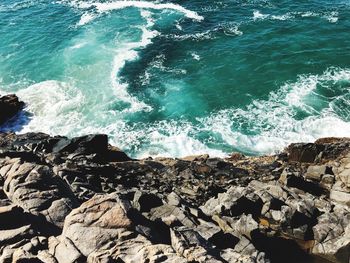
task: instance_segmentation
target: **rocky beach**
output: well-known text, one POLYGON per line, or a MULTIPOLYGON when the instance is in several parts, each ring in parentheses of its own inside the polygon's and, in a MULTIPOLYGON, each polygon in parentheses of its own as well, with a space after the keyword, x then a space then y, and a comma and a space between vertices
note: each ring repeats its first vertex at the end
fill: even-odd
MULTIPOLYGON (((292 144, 278 155, 250 157, 235 152, 226 158, 217 158, 207 155, 193 156, 182 158, 149 158, 138 160, 129 158, 123 151, 109 144, 107 135, 95 134, 72 138, 36 133, 17 134, 12 132, 0 133, 0 262, 43 262, 47 263, 104 262, 239 262, 279 263, 324 262, 348 263, 350 255, 350 138, 324 138, 312 143, 302 143, 292 144)), ((13 95, 0 97, 0 119, 2 126, 22 110, 23 104, 13 95)))

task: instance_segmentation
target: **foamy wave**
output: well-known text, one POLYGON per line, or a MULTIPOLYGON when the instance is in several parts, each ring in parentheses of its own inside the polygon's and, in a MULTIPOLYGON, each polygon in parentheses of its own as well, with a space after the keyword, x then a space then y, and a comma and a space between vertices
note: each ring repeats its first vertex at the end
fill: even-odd
POLYGON ((279 20, 281 21, 295 19, 299 17, 302 18, 317 17, 325 19, 331 23, 336 23, 338 20, 339 13, 336 11, 322 13, 320 12, 314 12, 310 11, 304 12, 289 12, 285 14, 280 15, 262 14, 259 10, 255 10, 253 13, 253 19, 254 21, 270 19, 268 20, 279 20))
POLYGON ((188 40, 199 41, 216 39, 219 33, 223 33, 227 36, 239 36, 243 35, 243 33, 239 28, 239 24, 238 24, 234 22, 228 22, 224 23, 221 23, 213 28, 213 29, 206 30, 202 32, 195 33, 189 34, 170 34, 165 37, 171 38, 175 40, 181 41, 188 40))
POLYGON ((95 6, 97 8, 99 12, 111 11, 112 10, 123 9, 129 7, 133 7, 145 9, 164 10, 173 10, 182 13, 187 17, 196 20, 200 21, 204 19, 203 17, 199 15, 195 12, 187 9, 179 5, 171 3, 163 3, 165 4, 159 3, 159 4, 151 2, 143 1, 114 1, 116 2, 102 3, 92 3, 91 6, 95 6))
POLYGON ((135 158, 145 158, 150 156, 155 157, 161 156, 164 157, 181 157, 200 154, 209 154, 212 156, 224 156, 227 154, 219 150, 211 149, 202 142, 193 136, 198 130, 193 124, 183 121, 161 121, 151 124, 144 125, 142 124, 138 124, 133 126, 123 125, 125 126, 112 124, 104 129, 103 132, 111 135, 112 143, 130 152, 136 152, 135 158))
MULTIPOLYGON (((136 157, 157 156, 167 156, 178 157, 195 154, 209 153, 213 156, 225 156, 225 152, 208 147, 202 139, 197 139, 202 134, 214 134, 216 139, 208 139, 214 144, 228 145, 236 150, 251 154, 265 154, 277 152, 293 142, 312 142, 321 137, 335 136, 342 137, 350 136, 350 123, 339 115, 334 104, 339 100, 349 108, 350 104, 348 85, 350 85, 350 70, 332 68, 319 75, 301 75, 295 83, 287 83, 280 87, 279 92, 272 92, 267 100, 255 100, 245 109, 228 109, 217 112, 208 117, 198 119, 198 124, 182 121, 164 121, 153 124, 129 127, 125 127, 123 131, 119 130, 119 135, 111 128, 109 133, 114 135, 113 139, 115 143, 126 142, 121 147, 128 150, 131 145, 137 145, 132 151, 137 152, 136 157), (315 109, 313 104, 321 92, 320 88, 339 89, 339 85, 344 82, 349 83, 339 90, 340 95, 336 97, 329 96, 326 106, 319 110, 315 109), (302 111, 306 117, 297 117, 302 111)), ((348 117, 350 112, 346 112, 348 117)))
POLYGON ((253 12, 253 19, 256 20, 262 20, 266 19, 277 20, 282 20, 280 21, 288 20, 294 17, 292 13, 282 14, 284 15, 277 15, 263 14, 259 11, 257 10, 253 12))
POLYGON ((83 25, 87 24, 93 20, 98 16, 95 16, 97 15, 88 12, 84 13, 81 17, 80 20, 77 25, 79 26, 83 26, 83 25))
POLYGON ((339 13, 335 11, 328 13, 323 16, 325 18, 330 22, 332 23, 336 23, 338 20, 339 13))
MULTIPOLYGON (((350 123, 340 117, 334 110, 332 106, 332 102, 340 97, 331 98, 331 103, 327 102, 327 106, 319 111, 313 107, 313 102, 317 97, 319 85, 324 86, 334 85, 342 81, 348 81, 350 84, 350 70, 335 69, 331 69, 320 75, 300 76, 297 82, 285 84, 277 93, 271 93, 268 100, 256 100, 245 109, 233 109, 220 111, 212 116, 201 120, 206 129, 219 134, 226 143, 244 152, 256 154, 272 153, 282 149, 292 142, 311 142, 321 137, 334 136, 345 137, 350 135, 350 123), (296 116, 303 111, 306 117, 300 119, 296 116), (253 135, 247 135, 244 131, 248 129, 253 135)), ((346 100, 347 107, 350 107, 350 100, 346 100)), ((344 98, 345 94, 340 96, 344 98)), ((348 89, 346 94, 349 95, 348 89)))
POLYGON ((65 83, 51 80, 42 82, 32 85, 25 89, 20 90, 17 94, 22 101, 26 102, 27 106, 26 110, 33 114, 32 118, 29 123, 25 126, 21 132, 31 132, 29 131, 45 132, 51 134, 62 134, 67 135, 72 133, 72 128, 75 126, 76 131, 80 129, 84 119, 84 115, 80 108, 84 102, 84 96, 75 88, 65 83))
POLYGON ((251 154, 263 154, 276 152, 293 142, 311 142, 321 137, 334 136, 345 137, 350 135, 349 111, 350 105, 350 70, 336 68, 332 68, 319 75, 301 75, 296 82, 283 84, 277 92, 272 92, 267 100, 255 100, 246 109, 226 109, 197 120, 196 124, 185 121, 162 121, 145 124, 140 123, 128 124, 121 118, 105 111, 107 120, 104 124, 93 117, 87 117, 91 112, 96 110, 98 115, 102 112, 97 109, 89 109, 89 103, 78 89, 69 84, 55 81, 47 81, 36 84, 18 92, 19 98, 28 103, 28 110, 33 113, 32 119, 21 132, 42 131, 51 134, 58 134, 74 136, 90 133, 105 133, 109 135, 112 143, 139 158, 150 156, 163 156, 180 157, 190 155, 208 153, 214 156, 225 156, 225 152, 209 147, 207 143, 230 146, 234 149, 251 154), (337 96, 330 95, 326 98, 321 96, 322 91, 335 89, 337 96), (201 134, 213 134, 214 138, 201 139, 201 134), (344 112, 345 119, 339 115, 338 108, 344 112), (326 105, 321 109, 317 109, 319 104, 326 105), (298 116, 301 112, 303 117, 298 116))
POLYGON ((191 55, 194 60, 199 61, 201 60, 201 58, 196 52, 192 52, 191 55))
POLYGON ((185 34, 181 35, 177 34, 170 34, 166 36, 166 37, 181 41, 186 40, 202 41, 205 40, 215 39, 214 32, 210 30, 205 30, 207 31, 190 34, 185 34))
MULTIPOLYGON (((203 21, 204 17, 199 15, 197 12, 192 11, 185 8, 180 5, 172 3, 157 3, 145 1, 124 1, 102 2, 104 3, 98 2, 86 1, 76 0, 72 1, 62 0, 61 3, 65 3, 79 9, 88 9, 95 8, 98 13, 102 13, 114 10, 118 10, 133 7, 141 9, 160 10, 170 10, 175 11, 181 13, 188 18, 198 21, 203 21)), ((96 16, 96 15, 88 12, 83 14, 77 25, 84 25, 89 22, 93 20, 96 16)))
POLYGON ((128 84, 121 81, 119 74, 122 68, 125 66, 126 62, 135 61, 138 57, 138 53, 136 49, 144 48, 152 43, 152 39, 158 35, 160 35, 158 31, 153 30, 149 29, 154 25, 154 21, 151 13, 146 11, 141 12, 142 17, 146 20, 146 25, 139 28, 142 30, 142 36, 139 42, 124 43, 122 47, 116 50, 116 54, 113 61, 113 65, 112 70, 110 76, 112 86, 114 87, 115 93, 114 95, 122 101, 129 103, 130 107, 124 110, 124 112, 151 111, 152 107, 140 101, 136 98, 130 95, 127 90, 128 84))

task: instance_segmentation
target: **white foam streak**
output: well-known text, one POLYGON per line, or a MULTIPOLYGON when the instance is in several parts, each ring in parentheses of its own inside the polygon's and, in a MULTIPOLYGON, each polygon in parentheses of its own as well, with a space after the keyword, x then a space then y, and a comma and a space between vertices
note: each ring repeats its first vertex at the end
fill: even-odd
POLYGON ((152 111, 152 107, 140 101, 136 98, 130 95, 127 90, 128 86, 127 84, 122 82, 119 76, 120 71, 124 67, 126 63, 138 59, 138 52, 135 50, 139 48, 144 48, 148 45, 152 43, 152 39, 158 35, 159 35, 159 32, 154 30, 149 30, 154 24, 151 13, 147 11, 142 11, 141 15, 146 21, 146 26, 139 27, 142 31, 142 36, 140 42, 134 42, 124 43, 123 47, 116 50, 116 54, 114 58, 112 71, 110 77, 112 85, 115 91, 115 96, 121 100, 130 104, 130 106, 122 112, 152 111))
MULTIPOLYGON (((332 110, 332 102, 320 112, 318 112, 308 105, 308 98, 314 101, 318 84, 326 82, 335 84, 339 81, 350 81, 350 70, 336 69, 331 69, 320 75, 300 76, 297 82, 284 84, 277 93, 271 93, 268 100, 256 100, 245 109, 231 109, 221 111, 207 118, 201 120, 206 129, 221 135, 222 139, 228 144, 242 151, 255 154, 273 153, 282 149, 292 142, 312 142, 318 138, 331 136, 340 137, 350 136, 350 123, 345 121, 332 110), (254 135, 243 134, 241 126, 247 126, 254 135), (302 111, 307 112, 307 117, 299 119, 296 117, 296 113, 302 111)), ((349 91, 345 94, 349 95, 349 91)))
POLYGON ((100 3, 92 3, 91 6, 95 6, 99 12, 104 12, 114 10, 122 9, 130 7, 134 7, 143 9, 166 10, 173 10, 182 13, 187 17, 196 20, 200 21, 204 19, 203 17, 199 15, 195 12, 187 9, 179 5, 171 3, 156 3, 144 1, 114 1, 116 2, 100 3))
POLYGON ((146 9, 155 10, 170 10, 178 12, 182 14, 186 17, 198 21, 204 20, 204 17, 199 15, 197 12, 192 11, 185 8, 180 5, 172 3, 157 3, 145 1, 123 1, 103 2, 105 3, 88 1, 74 0, 73 1, 61 0, 61 3, 67 4, 75 8, 82 9, 89 9, 93 8, 97 9, 92 14, 90 10, 83 14, 80 20, 77 25, 79 26, 84 25, 88 23, 97 17, 96 11, 101 14, 107 12, 115 10, 119 10, 132 7, 137 8, 144 10, 146 9))
POLYGON ((81 16, 80 20, 77 25, 79 26, 83 26, 83 25, 87 24, 96 18, 96 15, 95 15, 91 13, 87 12, 85 13, 81 16))
POLYGON ((325 19, 331 23, 335 23, 338 21, 338 17, 339 13, 336 11, 321 13, 308 11, 306 12, 289 12, 285 14, 280 15, 262 14, 259 10, 255 10, 253 13, 253 20, 256 21, 269 19, 270 20, 281 20, 279 21, 290 20, 295 19, 299 17, 302 18, 319 17, 325 19))

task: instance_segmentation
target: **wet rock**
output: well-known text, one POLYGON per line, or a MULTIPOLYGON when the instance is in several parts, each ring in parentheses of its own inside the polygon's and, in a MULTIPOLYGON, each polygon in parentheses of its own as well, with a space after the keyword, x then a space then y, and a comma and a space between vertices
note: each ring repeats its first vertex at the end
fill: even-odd
POLYGON ((12 94, 0 97, 0 125, 4 124, 5 122, 13 117, 24 108, 24 103, 20 101, 19 100, 17 96, 13 94, 12 94))

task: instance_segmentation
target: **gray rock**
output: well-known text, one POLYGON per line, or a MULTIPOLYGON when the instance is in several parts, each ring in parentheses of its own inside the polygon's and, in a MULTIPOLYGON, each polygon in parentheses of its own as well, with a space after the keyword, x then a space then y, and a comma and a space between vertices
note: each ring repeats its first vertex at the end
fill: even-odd
POLYGON ((186 258, 187 262, 195 261, 198 262, 221 262, 207 252, 214 249, 210 248, 210 244, 202 237, 196 232, 189 228, 185 227, 176 227, 171 230, 171 242, 172 246, 177 253, 185 258, 186 258))
POLYGON ((47 166, 15 160, 15 162, 10 161, 6 169, 2 169, 0 175, 5 179, 4 186, 4 191, 8 198, 16 205, 33 214, 37 215, 41 214, 45 216, 48 221, 61 228, 63 227, 63 222, 65 217, 73 208, 78 206, 78 202, 68 186, 58 177, 54 175, 51 169, 47 166))
POLYGON ((337 210, 337 214, 333 213, 326 213, 318 217, 318 223, 313 228, 315 244, 312 250, 312 253, 316 254, 329 259, 335 262, 348 263, 350 258, 350 213, 342 208, 337 210))

